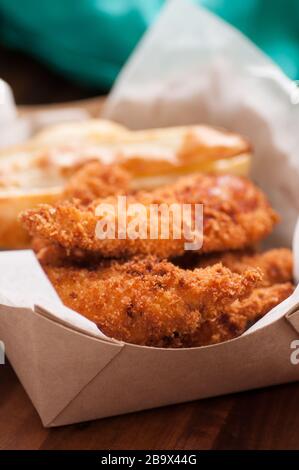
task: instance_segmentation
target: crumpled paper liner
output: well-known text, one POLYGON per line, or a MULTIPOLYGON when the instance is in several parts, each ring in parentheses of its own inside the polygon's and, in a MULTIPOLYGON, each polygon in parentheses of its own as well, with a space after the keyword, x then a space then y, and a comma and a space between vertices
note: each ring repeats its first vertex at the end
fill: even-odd
POLYGON ((186 0, 174 0, 168 2, 154 25, 145 36, 121 73, 108 99, 102 117, 114 120, 135 129, 151 127, 205 123, 216 126, 221 126, 247 136, 254 147, 252 177, 265 191, 274 206, 282 216, 282 222, 271 237, 269 245, 291 244, 293 233, 299 210, 299 160, 298 156, 299 140, 298 126, 299 118, 299 88, 267 57, 239 32, 212 14, 186 0))

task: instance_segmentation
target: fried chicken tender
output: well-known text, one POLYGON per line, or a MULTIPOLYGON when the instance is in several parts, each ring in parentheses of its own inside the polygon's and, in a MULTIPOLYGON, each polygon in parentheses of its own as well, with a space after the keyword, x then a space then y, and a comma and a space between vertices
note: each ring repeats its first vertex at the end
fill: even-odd
POLYGON ((106 335, 129 343, 160 347, 182 347, 191 344, 193 335, 197 333, 208 319, 216 319, 234 300, 246 297, 261 279, 261 273, 255 269, 249 269, 241 275, 236 274, 219 264, 203 269, 197 269, 193 271, 183 270, 166 261, 159 261, 151 256, 143 259, 135 259, 128 262, 104 261, 96 267, 88 268, 44 265, 44 268, 64 304, 95 322, 106 335))
POLYGON ((263 287, 267 287, 279 283, 292 282, 293 278, 293 256, 291 250, 284 248, 274 249, 260 253, 238 252, 230 252, 213 255, 198 257, 198 261, 194 266, 202 268, 216 264, 221 263, 235 273, 241 274, 250 267, 262 269, 263 277, 260 286, 263 287))
MULTIPOLYGON (((38 208, 24 212, 20 218, 24 226, 31 235, 41 237, 52 241, 68 249, 78 248, 100 254, 105 257, 125 257, 151 254, 161 258, 167 258, 182 255, 185 249, 185 241, 189 242, 181 231, 182 238, 176 240, 173 233, 173 228, 170 223, 168 239, 162 239, 161 231, 157 239, 150 239, 150 204, 171 204, 175 203, 188 204, 203 204, 203 245, 198 251, 206 253, 231 249, 241 249, 254 244, 269 234, 279 218, 270 206, 264 195, 255 185, 245 178, 228 175, 213 175, 199 174, 191 177, 184 178, 172 185, 162 187, 151 192, 140 191, 127 197, 127 205, 134 203, 142 203, 146 208, 147 212, 143 223, 147 228, 147 239, 106 239, 99 239, 96 235, 96 226, 99 219, 95 214, 95 208, 99 203, 112 204, 115 208, 116 226, 118 226, 116 197, 95 200, 85 208, 79 208, 69 202, 58 203, 56 206, 42 205, 38 208)), ((159 214, 159 221, 162 227, 167 223, 162 212, 159 214)))
POLYGON ((56 243, 49 242, 49 241, 38 237, 34 237, 31 243, 31 247, 40 263, 44 266, 46 265, 59 266, 68 266, 72 264, 77 265, 83 265, 96 264, 94 263, 99 262, 103 259, 96 254, 87 252, 80 249, 76 249, 70 250, 63 247, 56 243))
POLYGON ((204 346, 222 342, 235 338, 245 332, 248 328, 276 306, 292 294, 294 290, 294 286, 291 283, 287 282, 282 284, 275 284, 268 287, 260 288, 256 288, 251 295, 244 299, 234 301, 232 304, 225 308, 223 312, 214 318, 208 319, 202 323, 196 332, 183 340, 189 347, 200 346, 204 346))
POLYGON ((228 340, 240 335, 250 326, 256 322, 273 308, 292 294, 294 287, 292 283, 293 277, 292 273, 293 265, 292 252, 287 249, 281 248, 271 250, 261 253, 235 252, 204 256, 198 259, 196 266, 202 268, 215 265, 221 263, 233 272, 241 275, 249 268, 257 268, 261 270, 263 276, 258 285, 247 298, 235 300, 232 304, 225 308, 223 312, 214 319, 209 319, 201 325, 201 327, 190 339, 190 346, 212 344, 228 340))
MULTIPOLYGON (((122 194, 129 191, 130 178, 130 174, 116 164, 106 165, 98 161, 91 161, 80 167, 70 178, 62 194, 61 200, 70 200, 77 207, 86 206, 99 197, 105 197, 117 194, 122 194)), ((72 260, 79 262, 88 258, 88 254, 79 249, 70 250, 64 248, 58 244, 36 236, 31 240, 31 246, 41 263, 48 264, 62 262, 72 260)))
POLYGON ((79 168, 70 178, 63 192, 62 199, 77 199, 81 204, 86 205, 98 198, 102 198, 116 194, 123 194, 129 191, 130 174, 120 167, 114 164, 109 165, 105 165, 98 161, 92 161, 79 168))

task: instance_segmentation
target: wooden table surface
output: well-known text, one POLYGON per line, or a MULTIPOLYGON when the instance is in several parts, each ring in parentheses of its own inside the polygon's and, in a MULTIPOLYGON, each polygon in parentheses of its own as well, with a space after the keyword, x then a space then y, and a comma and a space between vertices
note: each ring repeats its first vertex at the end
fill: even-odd
MULTIPOLYGON (((210 399, 100 420, 93 422, 53 429, 44 429, 36 412, 9 364, 0 367, 0 449, 299 449, 299 384, 289 384, 276 387, 210 399)), ((18 104, 52 103, 56 101, 83 99, 99 94, 101 90, 91 90, 69 82, 23 54, 13 51, 9 51, 0 46, 0 76, 12 84, 18 104)))
POLYGON ((1 385, 0 402, 0 449, 68 449, 111 449, 237 449, 299 449, 299 409, 298 404, 299 384, 291 384, 226 396, 214 398, 152 410, 80 424, 51 429, 44 429, 37 414, 25 392, 9 365, 0 366, 1 385))

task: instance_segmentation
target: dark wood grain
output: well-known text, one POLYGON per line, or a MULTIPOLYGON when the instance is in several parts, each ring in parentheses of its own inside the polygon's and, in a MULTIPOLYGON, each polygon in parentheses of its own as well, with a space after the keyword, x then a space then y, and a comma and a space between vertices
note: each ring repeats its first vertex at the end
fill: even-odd
POLYGON ((299 449, 299 435, 298 431, 299 417, 298 399, 299 395, 299 384, 291 384, 270 388, 183 404, 85 423, 50 429, 44 429, 34 408, 10 366, 6 365, 0 368, 1 381, 0 406, 0 449, 64 449, 68 450, 79 449, 148 449, 299 449))
MULTIPOLYGON (((292 384, 239 394, 205 400, 86 423, 54 429, 44 429, 36 412, 9 364, 0 367, 0 449, 166 449, 299 449, 299 384, 292 384)), ((7 50, 0 46, 0 76, 8 81, 13 87, 17 103, 33 104, 83 99, 100 92, 70 82, 37 62, 18 52, 7 50)))

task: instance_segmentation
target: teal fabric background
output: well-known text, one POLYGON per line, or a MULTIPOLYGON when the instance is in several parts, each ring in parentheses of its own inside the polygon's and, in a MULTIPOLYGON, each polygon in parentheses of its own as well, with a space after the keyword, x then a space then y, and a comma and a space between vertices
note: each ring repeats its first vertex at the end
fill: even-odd
MULTIPOLYGON (((111 86, 122 66, 144 32, 152 22, 165 0, 0 0, 0 42, 28 52, 67 76, 77 81, 108 90, 111 86)), ((192 0, 196 3, 201 4, 217 14, 238 28, 274 59, 293 80, 299 78, 299 0, 192 0)))

